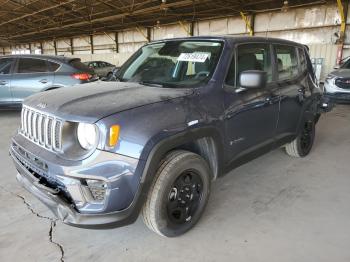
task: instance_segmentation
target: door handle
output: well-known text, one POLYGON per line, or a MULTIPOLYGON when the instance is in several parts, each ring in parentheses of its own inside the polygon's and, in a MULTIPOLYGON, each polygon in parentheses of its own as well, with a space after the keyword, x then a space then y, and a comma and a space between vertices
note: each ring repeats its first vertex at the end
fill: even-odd
POLYGON ((40 83, 45 84, 49 82, 45 79, 43 79, 39 81, 40 83))
POLYGON ((4 81, 0 81, 0 85, 7 85, 8 83, 9 82, 2 80, 4 81))
POLYGON ((305 98, 305 92, 306 92, 305 88, 300 88, 298 91, 298 96, 299 102, 303 102, 305 98))

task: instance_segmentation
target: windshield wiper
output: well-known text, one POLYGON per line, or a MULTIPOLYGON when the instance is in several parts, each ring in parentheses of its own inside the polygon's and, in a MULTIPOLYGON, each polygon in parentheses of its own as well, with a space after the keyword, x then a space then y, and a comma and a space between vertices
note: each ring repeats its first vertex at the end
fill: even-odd
POLYGON ((141 81, 137 83, 139 83, 139 84, 148 86, 157 87, 162 87, 163 89, 164 85, 163 84, 155 82, 149 81, 141 81))

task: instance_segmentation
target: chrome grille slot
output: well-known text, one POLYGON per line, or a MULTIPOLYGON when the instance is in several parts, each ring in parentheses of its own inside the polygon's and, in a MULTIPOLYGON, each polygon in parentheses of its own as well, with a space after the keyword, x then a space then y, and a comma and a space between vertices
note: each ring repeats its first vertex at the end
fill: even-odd
POLYGON ((52 146, 52 127, 53 119, 51 118, 46 118, 46 141, 45 145, 49 148, 53 147, 52 146))
POLYGON ((54 144, 53 145, 55 149, 60 149, 61 147, 61 138, 60 140, 61 134, 61 121, 57 120, 55 120, 54 128, 53 132, 54 130, 54 134, 53 136, 54 140, 54 144))
POLYGON ((56 118, 28 108, 23 106, 21 117, 21 134, 23 135, 28 139, 42 146, 55 151, 62 151, 62 143, 61 139, 62 133, 62 121, 56 118))
POLYGON ((33 137, 36 142, 38 139, 38 115, 40 114, 34 113, 33 119, 32 124, 33 122, 33 137))

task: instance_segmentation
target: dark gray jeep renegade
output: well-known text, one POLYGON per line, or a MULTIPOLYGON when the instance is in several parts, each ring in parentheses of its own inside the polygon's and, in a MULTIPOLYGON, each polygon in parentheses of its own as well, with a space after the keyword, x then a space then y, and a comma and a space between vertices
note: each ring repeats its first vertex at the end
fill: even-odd
POLYGON ((133 223, 141 212, 147 227, 160 235, 174 237, 184 233, 194 226, 204 211, 209 195, 211 181, 227 173, 232 169, 274 149, 284 146, 288 154, 295 157, 303 157, 310 153, 314 140, 316 124, 321 110, 321 99, 306 47, 296 43, 277 39, 250 37, 194 37, 154 42, 146 45, 134 54, 118 71, 117 82, 97 82, 66 89, 60 89, 34 95, 25 100, 22 111, 20 128, 11 143, 10 152, 18 171, 17 178, 20 183, 51 209, 53 213, 65 223, 84 228, 111 228, 133 223))

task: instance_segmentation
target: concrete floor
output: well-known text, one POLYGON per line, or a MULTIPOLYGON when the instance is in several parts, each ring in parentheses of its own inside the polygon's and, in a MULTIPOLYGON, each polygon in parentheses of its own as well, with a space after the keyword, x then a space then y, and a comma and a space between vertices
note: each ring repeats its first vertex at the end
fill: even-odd
POLYGON ((101 231, 73 228, 54 220, 51 214, 43 205, 17 185, 15 178, 15 170, 7 152, 10 138, 19 124, 19 112, 0 112, 0 192, 0 261, 236 261, 260 261, 277 262, 288 261, 309 262, 350 261, 350 111, 350 106, 338 106, 334 111, 322 117, 317 128, 317 136, 312 154, 304 159, 292 159, 279 149, 235 170, 213 184, 212 194, 207 209, 198 225, 184 236, 173 239, 162 238, 148 230, 140 219, 134 224, 123 228, 101 231))

